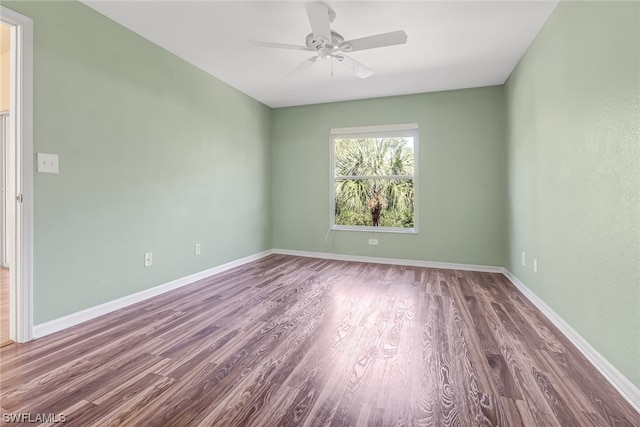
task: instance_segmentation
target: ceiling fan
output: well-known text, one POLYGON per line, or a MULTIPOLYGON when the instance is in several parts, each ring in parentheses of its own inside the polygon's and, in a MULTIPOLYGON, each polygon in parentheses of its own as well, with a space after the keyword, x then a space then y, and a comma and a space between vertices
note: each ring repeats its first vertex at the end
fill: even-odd
POLYGON ((288 76, 296 75, 311 67, 322 59, 334 60, 338 63, 348 68, 352 73, 361 78, 366 78, 373 74, 373 70, 344 53, 403 44, 407 42, 407 34, 402 30, 384 33, 346 41, 340 34, 330 29, 330 24, 336 20, 336 12, 323 2, 307 2, 305 5, 308 18, 313 32, 306 36, 305 45, 298 45, 264 42, 254 42, 258 45, 266 47, 279 48, 314 52, 314 55, 306 59, 291 71, 288 76))

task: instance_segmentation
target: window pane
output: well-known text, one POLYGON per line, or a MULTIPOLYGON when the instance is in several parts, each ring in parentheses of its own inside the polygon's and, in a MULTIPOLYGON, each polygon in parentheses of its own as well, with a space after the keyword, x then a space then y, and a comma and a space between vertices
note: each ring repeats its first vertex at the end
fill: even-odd
POLYGON ((412 179, 335 179, 335 224, 349 226, 373 226, 403 228, 414 228, 414 187, 412 179))
POLYGON ((402 175, 414 175, 414 142, 412 137, 393 137, 387 138, 339 139, 335 139, 335 176, 379 176, 402 175))

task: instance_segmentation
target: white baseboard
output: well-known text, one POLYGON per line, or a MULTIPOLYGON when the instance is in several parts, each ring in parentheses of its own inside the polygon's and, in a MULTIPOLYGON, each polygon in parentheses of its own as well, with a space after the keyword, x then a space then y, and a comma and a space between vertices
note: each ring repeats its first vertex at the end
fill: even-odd
POLYGON ((539 297, 525 285, 514 275, 508 270, 504 268, 504 274, 524 296, 539 309, 571 342, 635 409, 640 413, 640 389, 633 384, 604 357, 596 350, 577 332, 555 312, 539 297))
POLYGON ((504 269, 500 267, 481 265, 464 264, 403 259, 351 255, 328 253, 280 249, 273 249, 273 253, 296 256, 326 259, 345 261, 385 264, 399 265, 431 268, 448 269, 471 271, 499 273, 503 273, 504 269))
POLYGON ((181 287, 210 276, 242 265, 265 257, 273 253, 273 250, 268 250, 223 264, 176 280, 111 301, 34 326, 32 334, 33 338, 39 338, 62 330, 136 303, 181 287))

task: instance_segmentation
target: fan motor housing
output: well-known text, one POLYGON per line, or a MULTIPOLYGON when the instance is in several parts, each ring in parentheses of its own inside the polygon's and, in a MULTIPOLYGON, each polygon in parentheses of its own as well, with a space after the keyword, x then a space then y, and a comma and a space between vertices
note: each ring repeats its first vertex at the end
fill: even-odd
POLYGON ((310 33, 306 38, 305 42, 306 46, 317 51, 325 49, 331 50, 340 46, 344 42, 344 38, 339 34, 331 30, 331 41, 325 41, 324 38, 315 38, 314 34, 310 33))

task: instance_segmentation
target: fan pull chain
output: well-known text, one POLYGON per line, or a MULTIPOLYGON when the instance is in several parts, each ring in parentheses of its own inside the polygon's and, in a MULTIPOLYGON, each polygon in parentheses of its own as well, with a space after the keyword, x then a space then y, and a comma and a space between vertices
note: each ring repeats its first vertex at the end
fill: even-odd
POLYGON ((334 63, 334 59, 332 56, 330 63, 331 61, 331 76, 333 79, 334 75, 333 67, 334 63))

